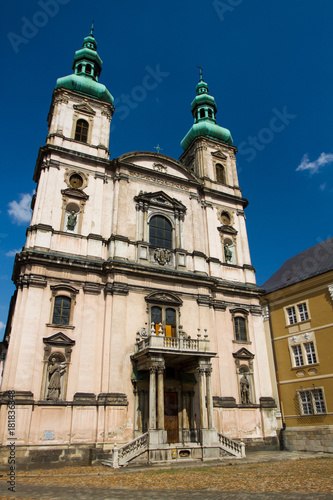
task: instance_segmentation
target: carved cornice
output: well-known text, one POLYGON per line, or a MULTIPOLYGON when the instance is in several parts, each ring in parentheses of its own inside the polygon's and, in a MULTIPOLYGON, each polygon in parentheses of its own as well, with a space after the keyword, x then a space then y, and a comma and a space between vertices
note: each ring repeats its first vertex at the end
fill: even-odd
POLYGON ((20 275, 17 282, 17 286, 22 289, 23 288, 35 287, 40 288, 45 288, 47 285, 47 281, 44 277, 36 275, 20 275))

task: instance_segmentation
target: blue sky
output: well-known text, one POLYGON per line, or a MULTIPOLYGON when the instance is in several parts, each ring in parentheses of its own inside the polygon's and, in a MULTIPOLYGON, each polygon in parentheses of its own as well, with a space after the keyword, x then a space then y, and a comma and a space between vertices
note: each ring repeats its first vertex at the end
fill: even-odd
POLYGON ((96 0, 17 0, 2 3, 1 29, 2 43, 2 119, 0 123, 2 140, 2 185, 0 205, 0 336, 6 321, 10 298, 14 290, 11 278, 15 252, 24 246, 26 228, 29 223, 29 203, 35 185, 32 178, 39 147, 44 144, 47 131, 46 119, 56 79, 71 73, 74 52, 81 47, 83 38, 89 33, 91 21, 95 20, 95 35, 103 65, 100 81, 105 84, 115 98, 118 109, 114 114, 111 137, 111 158, 135 150, 152 150, 159 143, 164 154, 177 158, 183 153, 179 143, 192 124, 190 105, 198 78, 197 64, 203 67, 204 78, 218 105, 217 123, 229 129, 239 150, 237 157, 240 186, 250 204, 246 211, 252 263, 256 267, 258 284, 263 284, 288 258, 321 241, 333 236, 331 226, 333 181, 332 101, 333 2, 329 0, 217 0, 120 1, 96 0), (142 92, 146 76, 152 72, 158 73, 157 85, 142 92))

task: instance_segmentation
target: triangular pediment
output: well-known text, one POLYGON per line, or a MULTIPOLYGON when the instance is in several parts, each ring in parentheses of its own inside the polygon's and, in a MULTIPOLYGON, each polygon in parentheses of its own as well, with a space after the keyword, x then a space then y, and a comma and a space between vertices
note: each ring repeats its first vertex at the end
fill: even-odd
POLYGON ((93 115, 93 117, 96 113, 90 106, 85 103, 76 105, 73 106, 75 110, 81 113, 89 115, 93 115))
POLYGON ((186 207, 179 201, 174 198, 172 198, 168 195, 162 191, 160 191, 153 193, 146 193, 140 192, 140 194, 133 199, 137 202, 142 202, 147 204, 150 206, 155 206, 161 208, 166 208, 174 210, 178 210, 184 212, 186 211, 186 207))
POLYGON ((56 346, 71 346, 75 345, 75 341, 71 339, 63 333, 59 332, 47 338, 43 338, 43 343, 48 344, 56 346))
POLYGON ((223 161, 227 160, 228 156, 223 153, 220 151, 216 151, 211 153, 214 158, 217 158, 223 161))
POLYGON ((253 359, 255 355, 252 353, 247 349, 243 347, 235 353, 233 353, 233 357, 239 359, 253 359))

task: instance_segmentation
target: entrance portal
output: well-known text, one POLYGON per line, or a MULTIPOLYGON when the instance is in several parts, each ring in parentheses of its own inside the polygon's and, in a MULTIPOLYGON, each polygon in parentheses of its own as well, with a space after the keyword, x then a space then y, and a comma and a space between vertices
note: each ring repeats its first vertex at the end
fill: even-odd
POLYGON ((164 398, 165 402, 164 407, 165 414, 164 418, 165 424, 165 429, 167 432, 167 443, 174 443, 178 442, 178 392, 165 392, 164 398))

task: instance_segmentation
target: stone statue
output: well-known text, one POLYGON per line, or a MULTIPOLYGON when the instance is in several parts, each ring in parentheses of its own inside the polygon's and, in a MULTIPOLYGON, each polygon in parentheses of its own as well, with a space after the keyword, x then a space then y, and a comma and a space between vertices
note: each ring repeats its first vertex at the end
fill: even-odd
POLYGON ((48 368, 49 380, 47 396, 46 400, 58 401, 60 397, 61 389, 61 375, 65 374, 66 368, 66 363, 59 363, 55 357, 52 357, 51 361, 48 368))
POLYGON ((250 398, 249 383, 245 374, 244 373, 240 380, 241 401, 242 404, 246 404, 250 403, 250 398))
POLYGON ((224 246, 225 261, 228 263, 230 263, 232 259, 232 252, 230 248, 228 243, 225 243, 224 246))
POLYGON ((76 228, 75 227, 77 220, 77 216, 75 213, 75 211, 73 211, 68 215, 67 222, 67 229, 72 231, 76 228))

